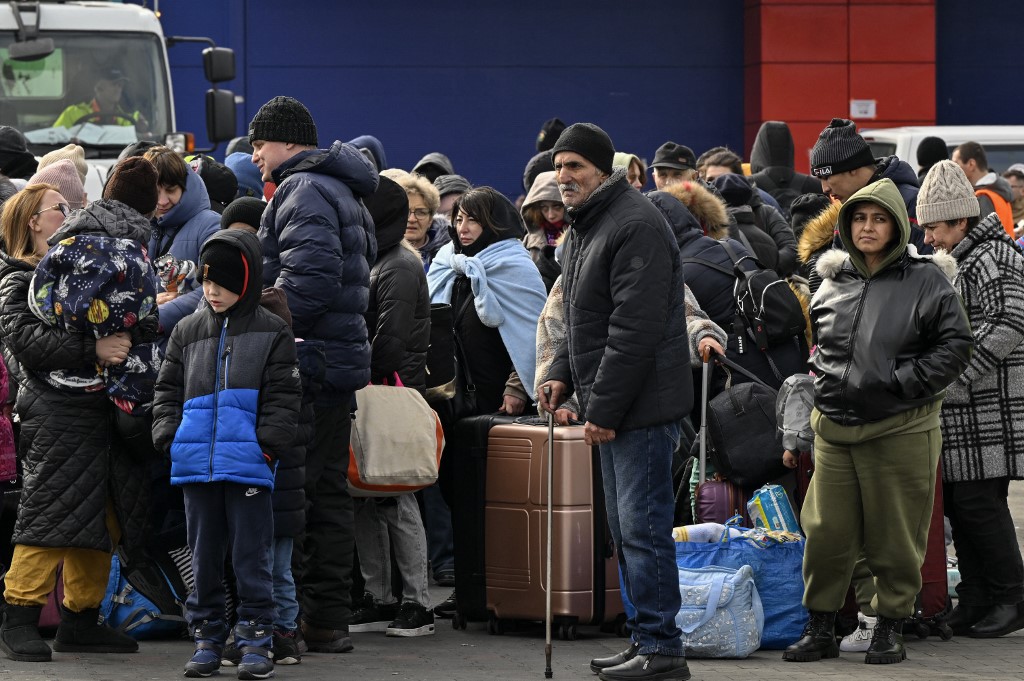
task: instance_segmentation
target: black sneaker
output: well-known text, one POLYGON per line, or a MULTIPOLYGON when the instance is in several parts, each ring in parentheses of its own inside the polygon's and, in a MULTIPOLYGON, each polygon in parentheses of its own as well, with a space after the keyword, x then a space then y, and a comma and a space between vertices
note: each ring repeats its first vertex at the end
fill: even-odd
POLYGON ((423 606, 413 602, 407 601, 402 604, 395 619, 386 629, 386 636, 411 637, 433 635, 435 630, 433 613, 423 606))
POLYGON ((301 663, 301 654, 297 638, 297 630, 293 630, 289 631, 281 629, 274 629, 272 649, 275 664, 290 665, 301 663))
POLYGON ((453 618, 457 610, 456 599, 456 592, 454 590, 448 598, 433 608, 434 615, 441 618, 453 618))
POLYGON ((221 660, 220 662, 221 666, 231 667, 236 666, 241 662, 242 655, 241 651, 235 643, 232 636, 232 638, 224 647, 221 660))
POLYGON ((373 595, 369 592, 365 592, 363 597, 351 614, 349 629, 350 633, 384 632, 397 615, 399 610, 399 603, 385 604, 375 603, 373 595))

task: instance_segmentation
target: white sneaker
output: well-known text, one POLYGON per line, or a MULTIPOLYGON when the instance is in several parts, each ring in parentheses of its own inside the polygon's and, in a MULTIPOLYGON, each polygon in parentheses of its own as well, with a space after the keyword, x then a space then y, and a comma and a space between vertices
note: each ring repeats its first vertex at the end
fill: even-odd
POLYGON ((866 616, 862 613, 858 612, 858 627, 855 631, 843 638, 840 644, 840 650, 843 652, 866 652, 870 645, 873 635, 873 631, 876 622, 876 618, 866 616))

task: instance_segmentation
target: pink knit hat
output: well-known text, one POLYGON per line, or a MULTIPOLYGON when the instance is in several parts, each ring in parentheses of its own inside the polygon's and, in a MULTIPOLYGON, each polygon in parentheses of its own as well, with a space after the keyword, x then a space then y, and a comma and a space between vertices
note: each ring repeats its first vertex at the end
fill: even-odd
POLYGON ((68 203, 72 209, 84 208, 86 199, 84 187, 73 161, 67 159, 63 159, 47 166, 33 175, 26 186, 44 183, 54 185, 68 203))

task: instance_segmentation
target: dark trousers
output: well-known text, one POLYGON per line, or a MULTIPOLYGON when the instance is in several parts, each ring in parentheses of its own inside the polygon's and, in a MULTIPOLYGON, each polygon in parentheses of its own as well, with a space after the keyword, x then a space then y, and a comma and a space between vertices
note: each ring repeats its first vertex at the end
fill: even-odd
POLYGON ((943 483, 944 511, 950 522, 962 582, 956 587, 960 603, 980 607, 1005 604, 1015 604, 1024 600, 1024 564, 1016 537, 1015 527, 1007 503, 1009 478, 1004 477, 979 481, 943 483))
POLYGON ((224 577, 225 555, 230 551, 238 598, 237 612, 239 620, 270 624, 274 619, 272 564, 272 546, 274 539, 272 500, 270 490, 227 482, 184 484, 183 489, 187 524, 188 544, 191 550, 195 589, 187 598, 187 614, 190 627, 203 621, 226 621, 224 577))
POLYGON ((313 445, 307 452, 305 489, 307 502, 306 532, 303 538, 299 601, 303 619, 315 628, 338 629, 348 625, 351 612, 351 594, 353 555, 355 550, 353 501, 347 490, 346 482, 351 428, 350 399, 343 404, 326 407, 317 407, 315 411, 315 435, 313 445))

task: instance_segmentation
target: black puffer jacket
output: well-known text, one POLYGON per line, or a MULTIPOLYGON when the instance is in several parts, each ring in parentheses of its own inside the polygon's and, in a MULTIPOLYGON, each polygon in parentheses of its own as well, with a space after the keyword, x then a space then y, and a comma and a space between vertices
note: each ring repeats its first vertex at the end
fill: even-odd
POLYGON ((563 275, 566 339, 559 347, 548 378, 563 381, 574 389, 586 419, 599 426, 616 430, 631 430, 679 421, 692 407, 692 382, 685 319, 683 270, 677 243, 663 216, 643 195, 632 190, 621 168, 596 190, 580 208, 567 210, 572 226, 565 244, 563 275))
POLYGON ((13 543, 46 547, 71 547, 110 551, 113 547, 105 522, 108 499, 112 502, 124 544, 133 545, 145 539, 150 460, 135 460, 116 434, 114 426, 114 405, 104 393, 71 394, 55 389, 37 377, 37 372, 58 369, 82 369, 95 365, 95 340, 89 336, 61 331, 40 321, 27 306, 33 268, 0 252, 0 331, 6 363, 19 386, 15 408, 21 421, 19 452, 25 474, 13 543))
POLYGON ((815 407, 833 422, 846 426, 880 421, 941 399, 944 389, 966 368, 974 344, 966 312, 950 281, 955 265, 946 273, 930 258, 923 258, 907 247, 910 227, 900 194, 891 180, 880 180, 857 192, 844 206, 839 218, 840 236, 850 253, 834 249, 820 257, 817 267, 824 280, 811 304, 811 316, 818 347, 812 359, 815 375, 815 407), (850 227, 852 210, 860 200, 879 204, 897 219, 900 239, 874 272, 868 272, 862 253, 853 246, 850 227))
POLYGON ((381 179, 377 191, 364 201, 374 220, 378 258, 370 272, 370 292, 366 320, 371 346, 371 381, 377 385, 387 380, 391 384, 396 371, 405 386, 424 392, 426 384, 426 359, 430 336, 430 302, 425 274, 418 253, 403 241, 408 213, 408 200, 406 190, 386 177, 381 179))

